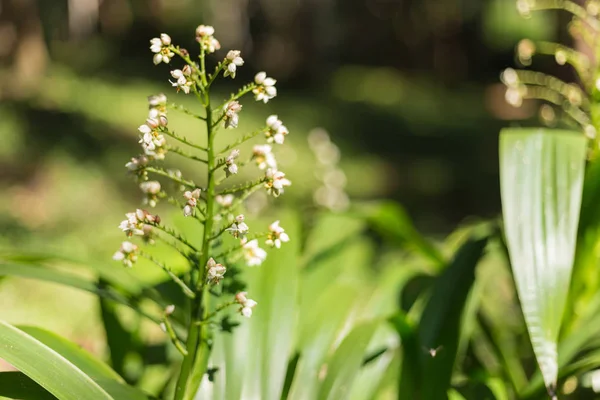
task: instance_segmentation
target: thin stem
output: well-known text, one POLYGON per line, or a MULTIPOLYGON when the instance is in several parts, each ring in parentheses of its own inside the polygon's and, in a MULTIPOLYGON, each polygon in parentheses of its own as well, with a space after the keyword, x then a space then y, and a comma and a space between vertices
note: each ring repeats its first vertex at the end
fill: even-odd
MULTIPOLYGON (((176 199, 172 197, 167 198, 167 202, 171 204, 176 206, 177 208, 182 209, 184 208, 185 204, 176 199)), ((201 223, 204 224, 206 220, 202 218, 195 213, 193 213, 193 217, 201 223)), ((198 210, 203 216, 203 212, 201 208, 197 204, 196 210, 198 210)))
POLYGON ((209 88, 216 79, 221 71, 222 71, 225 64, 222 60, 217 66, 214 73, 211 75, 209 75, 209 80, 206 87, 209 88))
POLYGON ((242 191, 248 190, 259 185, 260 185, 265 182, 265 178, 261 176, 258 180, 249 182, 247 183, 225 189, 220 192, 220 194, 229 194, 236 193, 242 191))
POLYGON ((170 151, 192 160, 207 164, 207 160, 198 157, 181 149, 177 147, 171 147, 171 146, 167 148, 170 151))
POLYGON ((219 312, 232 305, 237 304, 237 302, 235 301, 229 301, 231 302, 224 303, 216 307, 215 310, 207 315, 206 319, 199 321, 196 322, 197 325, 201 325, 205 324, 209 322, 211 318, 215 317, 218 313, 219 312))
POLYGON ((191 147, 201 150, 205 152, 207 151, 207 148, 196 144, 189 141, 184 137, 178 136, 175 132, 166 130, 161 130, 161 133, 163 133, 173 138, 174 139, 179 141, 191 147))
POLYGON ((217 110, 222 110, 224 106, 228 103, 232 101, 237 100, 257 87, 256 83, 251 83, 246 85, 235 94, 230 95, 230 99, 224 102, 216 108, 214 109, 217 110))
POLYGON ((188 352, 178 338, 168 318, 166 316, 163 321, 164 327, 166 332, 169 336, 172 342, 176 348, 184 357, 188 355, 188 352))
POLYGON ((219 215, 224 216, 232 212, 239 206, 252 194, 259 189, 261 187, 257 185, 250 189, 245 192, 234 201, 230 206, 223 209, 219 215))
POLYGON ((197 187, 195 183, 194 182, 185 180, 186 179, 179 178, 162 169, 157 168, 153 167, 144 167, 143 170, 163 176, 169 179, 182 185, 187 186, 192 188, 196 188, 197 187))
MULTIPOLYGON (((244 248, 244 244, 240 244, 240 245, 233 246, 227 249, 213 258, 217 259, 221 259, 235 252, 243 249, 244 248)), ((263 238, 268 236, 270 234, 268 233, 255 233, 255 234, 247 236, 248 241, 251 240, 263 238)))
POLYGON ((204 121, 206 120, 206 118, 196 114, 192 112, 180 105, 178 105, 174 103, 170 103, 168 106, 169 108, 182 112, 195 118, 204 121))
POLYGON ((600 30, 600 23, 595 19, 589 15, 585 9, 578 4, 572 1, 568 0, 542 0, 537 2, 530 8, 533 10, 540 10, 559 9, 564 10, 570 13, 584 21, 590 26, 593 30, 598 31, 600 30))
MULTIPOLYGON (((188 64, 194 71, 195 72, 201 76, 201 70, 199 70, 197 65, 189 58, 189 55, 185 55, 181 52, 179 48, 174 46, 170 46, 171 51, 176 54, 188 64)), ((201 91, 204 86, 205 86, 205 81, 199 82, 196 77, 192 73, 192 78, 193 78, 197 86, 201 91)))
MULTIPOLYGON (((245 166, 252 161, 252 157, 251 159, 242 162, 236 163, 239 172, 244 166, 245 166)), ((216 185, 218 186, 228 178, 227 174, 223 175, 220 179, 216 180, 216 185)), ((227 164, 224 161, 223 163, 219 163, 215 169, 216 170, 225 165, 227 164)))
POLYGON ((159 235, 154 236, 166 244, 170 247, 174 249, 179 253, 191 263, 193 264, 194 260, 192 259, 190 255, 188 255, 186 251, 182 250, 179 246, 178 242, 169 240, 159 235))
POLYGON ((194 292, 178 277, 165 265, 151 255, 145 252, 140 251, 140 255, 149 260, 164 270, 175 283, 180 286, 184 294, 188 297, 192 299, 196 297, 194 292))
POLYGON ((231 224, 227 225, 225 225, 216 233, 207 240, 212 241, 218 238, 219 237, 229 229, 231 228, 231 224))
POLYGON ((234 148, 255 137, 261 133, 264 133, 264 129, 252 132, 243 136, 243 137, 239 139, 235 142, 227 146, 218 152, 217 154, 221 154, 226 152, 234 148))
POLYGON ((197 253, 202 253, 199 250, 182 236, 172 229, 160 224, 154 223, 152 224, 148 224, 164 232, 180 242, 188 247, 192 250, 197 253))

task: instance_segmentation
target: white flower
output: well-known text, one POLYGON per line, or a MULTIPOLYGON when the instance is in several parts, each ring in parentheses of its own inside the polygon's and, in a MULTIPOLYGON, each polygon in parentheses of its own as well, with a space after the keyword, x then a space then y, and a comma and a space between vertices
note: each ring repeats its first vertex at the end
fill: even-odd
POLYGON ((267 192, 275 197, 277 197, 284 192, 284 187, 291 186, 291 181, 285 178, 285 174, 282 172, 272 168, 266 169, 265 178, 265 187, 267 190, 267 192))
POLYGON ((177 88, 177 91, 182 90, 186 94, 190 94, 190 88, 193 84, 193 80, 187 78, 191 75, 191 67, 187 66, 183 70, 177 69, 170 72, 175 81, 173 82, 169 80, 172 86, 177 88))
POLYGON ((213 27, 212 26, 200 25, 196 28, 196 35, 202 37, 208 36, 212 36, 213 35, 215 31, 213 27))
POLYGON ((183 197, 187 200, 186 204, 183 209, 183 212, 184 216, 191 216, 193 213, 193 211, 197 204, 197 201, 200 197, 201 193, 201 189, 197 188, 196 189, 192 191, 188 191, 184 192, 183 197))
POLYGON ((283 144, 286 136, 289 132, 287 128, 283 125, 282 121, 278 119, 277 115, 272 115, 267 118, 266 123, 268 129, 265 133, 268 142, 271 143, 283 144))
POLYGON ((231 101, 224 106, 224 110, 225 114, 224 120, 225 128, 235 128, 238 126, 239 118, 238 113, 241 111, 242 107, 237 101, 231 101))
POLYGON ((207 274, 207 278, 210 283, 217 284, 222 280, 226 271, 226 267, 221 264, 215 262, 214 258, 210 258, 206 265, 207 274))
POLYGON ((255 77, 255 82, 257 86, 252 90, 255 95, 255 101, 262 101, 266 103, 277 95, 277 91, 275 87, 276 81, 275 79, 267 77, 266 72, 263 71, 256 74, 255 77))
POLYGON ((139 126, 138 131, 143 134, 139 141, 142 145, 142 149, 143 148, 146 155, 151 156, 155 159, 160 160, 164 159, 166 152, 166 148, 164 148, 166 141, 163 135, 149 125, 149 121, 147 119, 147 123, 139 126))
POLYGON ((161 93, 157 95, 148 96, 148 100, 149 106, 151 108, 157 108, 166 106, 167 100, 167 98, 165 94, 161 93))
POLYGON ((227 194, 225 195, 218 195, 215 197, 215 201, 220 205, 225 208, 229 207, 232 205, 233 201, 235 198, 233 194, 227 194))
POLYGON ((237 67, 244 65, 244 60, 240 57, 241 52, 238 50, 232 50, 228 52, 228 53, 224 62, 226 64, 226 68, 224 73, 224 77, 231 76, 232 80, 236 75, 237 67))
POLYGON ((238 167, 235 163, 236 158, 238 158, 240 151, 236 149, 235 149, 231 151, 231 153, 226 157, 225 162, 225 172, 227 177, 228 177, 233 174, 237 174, 238 172, 238 167))
POLYGON ((146 181, 141 183, 140 184, 140 188, 144 193, 151 194, 156 194, 160 193, 161 189, 161 185, 160 182, 156 181, 146 181))
POLYGON ((252 309, 258 304, 256 301, 247 298, 247 292, 241 292, 235 295, 235 301, 242 306, 238 311, 245 317, 249 318, 252 314, 252 309))
POLYGON ((171 304, 171 305, 166 306, 164 311, 166 315, 172 315, 175 310, 175 305, 171 304))
POLYGON ((273 222, 269 227, 269 234, 267 238, 266 244, 272 247, 280 248, 282 243, 288 242, 290 240, 288 235, 285 232, 283 228, 279 226, 279 220, 273 222))
POLYGON ((244 222, 244 215, 240 214, 235 219, 235 221, 230 227, 225 230, 229 232, 236 238, 241 237, 243 237, 248 233, 249 229, 248 225, 244 222))
POLYGON ((126 241, 122 242, 120 250, 115 253, 112 258, 116 261, 121 261, 125 266, 130 267, 137 261, 137 254, 136 254, 138 247, 134 244, 130 242, 126 241))
POLYGON ((246 238, 241 240, 243 255, 245 259, 248 266, 252 267, 261 265, 267 257, 267 254, 265 250, 259 247, 258 239, 254 239, 248 242, 246 238))
POLYGON ((148 160, 145 156, 140 156, 136 158, 131 158, 131 161, 127 162, 125 166, 129 171, 136 171, 141 168, 145 166, 147 164, 148 160))
POLYGON ((272 147, 267 144, 263 145, 255 145, 253 148, 253 158, 256 162, 259 169, 263 170, 267 168, 277 168, 276 158, 272 152, 272 147))
POLYGON ((155 53, 153 57, 153 63, 156 65, 160 63, 160 62, 169 63, 174 54, 169 48, 171 43, 171 39, 169 35, 162 33, 159 38, 154 38, 150 40, 150 49, 152 53, 155 53))
POLYGON ((143 224, 139 221, 135 212, 125 214, 127 218, 119 223, 119 227, 126 235, 130 237, 134 235, 143 236, 144 234, 143 229, 143 224))

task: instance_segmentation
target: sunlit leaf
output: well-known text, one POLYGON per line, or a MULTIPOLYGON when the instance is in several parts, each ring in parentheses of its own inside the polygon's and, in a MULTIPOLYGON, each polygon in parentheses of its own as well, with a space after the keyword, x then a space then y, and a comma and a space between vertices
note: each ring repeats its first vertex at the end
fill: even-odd
POLYGON ((582 192, 587 141, 583 135, 573 132, 536 129, 506 129, 500 135, 500 160, 501 188, 505 233, 518 294, 534 351, 547 387, 554 391, 558 373, 557 340, 566 301, 574 258, 576 238, 582 192))

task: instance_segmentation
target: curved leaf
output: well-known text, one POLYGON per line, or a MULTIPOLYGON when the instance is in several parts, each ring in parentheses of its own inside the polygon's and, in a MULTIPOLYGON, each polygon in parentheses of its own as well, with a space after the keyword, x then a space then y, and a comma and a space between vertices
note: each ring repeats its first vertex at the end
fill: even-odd
POLYGON ((507 243, 518 293, 533 348, 546 385, 551 391, 556 387, 558 371, 557 341, 568 292, 574 258, 576 238, 581 201, 587 143, 587 138, 576 132, 536 129, 504 129, 500 136, 500 166, 502 202, 507 243))
POLYGON ((26 375, 18 371, 12 371, 8 372, 0 372, 0 398, 5 397, 12 399, 29 400, 56 400, 56 397, 51 394, 38 384, 26 375))
POLYGON ((23 331, 3 321, 0 321, 0 357, 31 378, 60 400, 78 400, 82 399, 105 400, 113 400, 112 396, 107 393, 102 387, 75 365, 46 345, 23 331))

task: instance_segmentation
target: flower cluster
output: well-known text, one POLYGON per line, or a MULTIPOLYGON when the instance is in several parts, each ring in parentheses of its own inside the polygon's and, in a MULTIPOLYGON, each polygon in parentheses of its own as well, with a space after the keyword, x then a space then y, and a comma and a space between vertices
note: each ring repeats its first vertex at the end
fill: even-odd
POLYGON ((274 197, 279 197, 284 192, 284 188, 291 185, 291 181, 285 178, 285 173, 272 168, 266 169, 265 177, 265 181, 264 185, 268 193, 274 197))
POLYGON ((235 217, 235 222, 233 222, 231 226, 227 229, 226 229, 230 234, 236 238, 242 237, 242 238, 248 233, 249 229, 248 225, 244 222, 245 216, 241 214, 235 217))
POLYGON ((213 36, 215 31, 212 26, 201 25, 196 28, 196 40, 200 45, 203 50, 208 54, 213 53, 221 48, 219 41, 213 36))
POLYGON ((241 56, 240 57, 241 52, 237 50, 232 50, 228 52, 228 53, 224 61, 225 68, 224 77, 231 76, 232 79, 234 79, 236 75, 237 67, 243 66, 244 62, 241 56))
POLYGON ((200 197, 201 193, 201 189, 197 188, 192 191, 188 191, 184 192, 183 196, 186 200, 186 203, 183 209, 183 213, 185 217, 193 215, 193 212, 197 205, 197 202, 200 197))
POLYGON ((192 78, 192 69, 189 64, 180 69, 176 69, 171 71, 171 75, 176 81, 169 81, 173 87, 177 88, 177 91, 183 91, 185 94, 189 94, 192 86, 193 86, 194 82, 192 78))
POLYGON ((134 235, 141 236, 145 236, 149 234, 151 228, 152 227, 146 224, 160 223, 160 217, 150 214, 146 210, 138 209, 134 212, 128 213, 126 215, 126 219, 119 224, 119 228, 129 237, 134 235))
POLYGON ((262 101, 265 103, 277 96, 277 90, 275 86, 276 80, 267 76, 265 71, 257 73, 255 77, 255 82, 256 86, 253 90, 254 95, 256 101, 262 101))
POLYGON ((124 241, 121 245, 120 250, 116 252, 113 256, 113 260, 122 262, 124 266, 128 267, 132 267, 137 260, 137 255, 138 247, 134 244, 128 241, 124 241))
POLYGON ((249 241, 244 238, 241 241, 243 255, 247 265, 251 267, 256 266, 260 266, 265 260, 267 256, 267 252, 263 249, 259 247, 258 239, 254 239, 249 241))
POLYGON ((216 195, 215 200, 221 207, 226 208, 231 207, 235 198, 235 196, 231 194, 228 194, 224 195, 216 195))
POLYGON ((279 226, 280 221, 278 220, 274 222, 269 226, 269 235, 268 233, 266 244, 272 247, 280 248, 282 243, 288 242, 290 240, 288 236, 283 228, 279 226))
POLYGON ((289 132, 287 128, 283 125, 282 121, 278 119, 277 115, 272 115, 267 118, 266 123, 268 129, 265 133, 268 142, 271 143, 283 144, 286 136, 289 132))
POLYGON ((154 38, 150 40, 150 50, 155 54, 153 57, 153 62, 156 66, 162 62, 169 63, 171 59, 175 54, 171 51, 170 47, 171 43, 171 39, 169 35, 162 33, 159 38, 154 38))
POLYGON ((225 162, 225 168, 224 168, 227 178, 231 175, 239 173, 238 172, 238 167, 235 163, 235 160, 239 157, 240 151, 235 149, 231 151, 231 153, 226 157, 225 162))
POLYGON ((149 205, 151 207, 155 207, 157 203, 159 195, 161 192, 161 186, 160 182, 156 181, 145 181, 141 182, 139 186, 142 192, 145 194, 144 203, 149 205))
MULTIPOLYGON (((147 118, 145 124, 139 126, 138 130, 141 134, 140 141, 145 154, 151 159, 163 160, 167 151, 166 146, 166 139, 160 132, 161 129, 167 126, 168 122, 166 114, 166 96, 162 93, 161 95, 149 97, 149 113, 147 118)), ((128 163, 128 168, 133 167, 135 163, 131 165, 128 163)))
POLYGON ((272 147, 267 144, 262 145, 255 145, 253 148, 253 159, 256 163, 259 169, 264 170, 268 168, 275 169, 277 168, 277 163, 274 155, 272 151, 272 147))
POLYGON ((242 107, 237 101, 231 101, 226 104, 224 108, 224 124, 225 128, 237 128, 239 120, 239 115, 237 114, 241 111, 242 107))
POLYGON ((253 308, 258 304, 256 301, 247 298, 247 292, 239 292, 235 297, 235 301, 241 306, 239 310, 241 315, 248 318, 252 316, 253 308))
POLYGON ((226 267, 219 263, 218 263, 211 257, 208 261, 206 265, 207 277, 208 282, 212 284, 218 284, 223 279, 226 272, 226 267))

